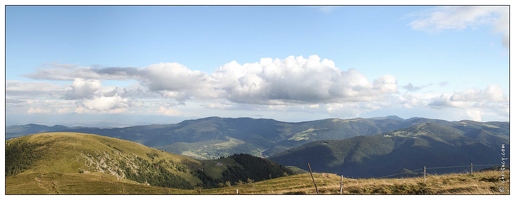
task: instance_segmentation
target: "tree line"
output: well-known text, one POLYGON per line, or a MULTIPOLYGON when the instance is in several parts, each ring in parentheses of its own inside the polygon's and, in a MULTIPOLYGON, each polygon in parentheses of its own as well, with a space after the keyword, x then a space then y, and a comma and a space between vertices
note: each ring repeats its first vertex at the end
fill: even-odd
POLYGON ((34 150, 40 147, 45 145, 41 143, 30 143, 20 140, 10 142, 6 142, 5 152, 6 158, 6 165, 5 171, 7 176, 15 175, 24 171, 30 168, 33 164, 36 161, 42 157, 42 152, 34 150))
POLYGON ((222 172, 222 178, 214 179, 205 174, 203 170, 198 170, 193 174, 198 177, 204 183, 201 185, 197 185, 206 188, 220 187, 233 185, 240 184, 244 182, 251 183, 255 181, 260 181, 280 177, 295 174, 291 170, 283 166, 269 160, 261 158, 246 154, 234 154, 234 155, 227 157, 232 159, 243 167, 235 166, 227 166, 227 169, 222 172))

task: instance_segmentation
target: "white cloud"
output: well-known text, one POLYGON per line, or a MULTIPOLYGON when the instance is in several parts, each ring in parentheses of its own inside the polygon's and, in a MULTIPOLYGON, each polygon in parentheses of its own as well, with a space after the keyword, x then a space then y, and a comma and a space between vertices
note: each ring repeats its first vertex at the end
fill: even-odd
POLYGON ((378 92, 381 93, 396 93, 397 91, 397 82, 395 77, 390 75, 385 75, 375 80, 374 81, 373 86, 373 90, 378 92))
POLYGON ((410 25, 413 29, 432 32, 436 32, 446 30, 460 30, 468 28, 473 28, 486 25, 488 26, 492 26, 494 30, 503 34, 503 38, 502 43, 506 48, 509 47, 509 6, 445 6, 427 10, 417 15, 421 18, 410 22, 410 25))
POLYGON ((354 69, 343 71, 337 68, 332 60, 322 59, 315 55, 306 58, 290 56, 284 59, 263 58, 258 63, 247 63, 241 65, 234 61, 224 65, 211 74, 189 69, 178 63, 159 63, 144 68, 120 67, 101 68, 81 67, 73 65, 53 65, 46 69, 41 69, 28 77, 55 80, 74 80, 70 89, 65 95, 65 99, 75 99, 92 98, 100 93, 104 96, 122 95, 129 92, 119 89, 108 91, 98 91, 102 88, 99 80, 108 80, 133 79, 138 81, 144 86, 146 91, 138 89, 138 92, 133 91, 131 95, 144 93, 149 91, 157 93, 166 98, 171 98, 181 102, 192 99, 225 99, 237 103, 262 104, 267 105, 271 104, 278 105, 307 104, 367 101, 372 101, 380 99, 385 95, 397 92, 397 83, 395 77, 387 75, 378 78, 371 83, 366 77, 354 69))
MULTIPOLYGON (((266 113, 315 113, 319 116, 327 116, 347 118, 354 117, 382 109, 436 109, 450 113, 458 110, 461 116, 476 120, 488 118, 503 119, 509 117, 509 108, 508 99, 499 85, 491 85, 482 90, 472 89, 454 93, 420 92, 425 86, 415 86, 411 83, 401 88, 409 91, 399 95, 396 77, 389 75, 384 75, 371 81, 355 69, 342 70, 336 67, 333 61, 313 55, 306 58, 290 56, 284 59, 263 58, 259 62, 240 64, 234 61, 223 65, 211 74, 193 70, 177 63, 161 63, 142 68, 121 67, 101 68, 89 68, 74 66, 52 66, 65 75, 45 73, 37 75, 52 80, 57 77, 67 80, 73 80, 72 85, 65 86, 41 82, 36 83, 16 81, 6 81, 6 104, 8 113, 55 113, 60 114, 73 113, 112 113, 157 114, 171 116, 202 116, 196 109, 212 109, 210 113, 250 111, 255 114, 266 113), (138 81, 139 84, 119 87, 102 85, 101 80, 132 80, 138 81), (77 78, 71 79, 73 72, 80 72, 77 78), (182 106, 180 112, 175 106, 182 106)), ((39 70, 46 73, 52 70, 39 70)))
POLYGON ((127 98, 123 98, 117 95, 110 97, 101 96, 99 97, 95 97, 91 99, 87 99, 78 102, 78 107, 77 111, 80 113, 83 112, 87 112, 91 111, 96 112, 109 112, 113 113, 124 112, 129 106, 128 100, 127 98))
POLYGON ((481 117, 483 113, 481 110, 475 109, 469 109, 471 110, 467 110, 466 112, 469 118, 475 121, 482 121, 482 117, 481 117))
POLYGON ((158 91, 163 90, 178 91, 189 90, 194 89, 200 87, 200 85, 205 84, 208 78, 206 74, 202 72, 198 71, 191 70, 184 66, 180 64, 176 63, 159 63, 144 68, 140 76, 144 78, 144 84, 152 90, 158 91))
POLYGON ((321 60, 318 56, 313 55, 307 58, 301 56, 297 57, 290 56, 283 60, 279 59, 264 58, 258 63, 249 63, 241 65, 235 62, 228 63, 222 66, 212 74, 213 79, 218 83, 218 87, 225 90, 226 99, 238 103, 261 104, 306 104, 336 102, 371 101, 377 99, 385 94, 396 92, 397 88, 396 81, 393 76, 383 76, 376 80, 371 84, 366 77, 353 68, 346 71, 342 71, 335 66, 333 61, 326 59, 321 60))
POLYGON ((198 71, 189 69, 181 64, 175 63, 161 63, 153 65, 144 68, 139 75, 143 85, 145 85, 149 90, 159 92, 164 97, 173 98, 179 101, 184 101, 193 98, 215 98, 219 96, 219 92, 213 87, 215 83, 210 76, 205 73, 198 71))
POLYGON ((38 96, 42 95, 47 96, 55 96, 65 92, 65 87, 60 85, 44 82, 27 82, 10 80, 6 80, 5 90, 6 94, 6 97, 13 96, 38 96))
POLYGON ((495 102, 506 102, 509 100, 504 96, 502 88, 498 85, 492 85, 494 84, 490 85, 483 91, 483 93, 484 97, 489 100, 495 102))
POLYGON ((94 96, 95 92, 99 90, 101 87, 101 82, 98 80, 75 78, 69 90, 65 95, 65 99, 69 99, 69 100, 73 99, 77 99, 90 98, 94 96))
MULTIPOLYGON (((482 90, 475 89, 468 89, 462 92, 455 93, 449 97, 442 96, 441 100, 452 103, 468 103, 475 102, 494 103, 498 102, 501 103, 505 103, 509 100, 504 96, 503 91, 501 87, 497 85, 489 85, 486 89, 482 90)), ((454 107, 460 107, 459 105, 454 107)), ((458 105, 460 104, 455 104, 458 105)))
POLYGON ((483 115, 498 116, 497 118, 509 117, 509 99, 505 96, 501 87, 497 85, 490 85, 483 90, 475 89, 468 89, 464 91, 451 94, 443 94, 433 98, 430 101, 427 105, 433 108, 441 110, 451 108, 459 108, 466 111, 467 116, 474 120, 481 121, 483 115))

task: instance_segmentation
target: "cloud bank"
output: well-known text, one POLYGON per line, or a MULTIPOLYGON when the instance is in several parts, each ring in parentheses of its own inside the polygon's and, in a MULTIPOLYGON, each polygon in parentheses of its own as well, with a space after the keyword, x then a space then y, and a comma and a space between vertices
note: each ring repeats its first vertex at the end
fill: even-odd
POLYGON ((96 68, 72 66, 65 68, 61 66, 56 66, 46 69, 42 69, 35 73, 26 75, 31 78, 54 80, 74 80, 69 90, 64 96, 65 99, 73 99, 92 98, 101 86, 100 80, 127 80, 134 79, 140 82, 146 89, 160 94, 164 97, 174 99, 181 102, 191 99, 226 99, 235 103, 260 104, 302 104, 325 103, 369 101, 377 100, 388 94, 397 93, 397 83, 395 77, 388 75, 381 76, 371 82, 354 68, 344 71, 337 68, 333 61, 313 55, 306 58, 301 56, 295 57, 291 56, 284 59, 263 58, 260 62, 248 63, 241 65, 234 61, 221 66, 211 74, 190 69, 178 63, 159 63, 144 68, 120 67, 113 67, 100 69, 96 68))
POLYGON ((449 84, 442 83, 414 86, 412 83, 399 87, 396 78, 391 75, 384 75, 371 80, 355 69, 340 70, 333 61, 313 55, 306 58, 302 56, 292 56, 282 59, 262 58, 259 62, 239 64, 235 61, 224 64, 211 73, 193 70, 179 63, 160 63, 141 68, 129 67, 87 67, 58 64, 42 68, 26 77, 41 80, 49 80, 68 83, 63 85, 40 82, 6 81, 6 103, 8 112, 36 114, 53 113, 128 113, 173 116, 193 116, 198 111, 183 109, 188 104, 198 105, 199 109, 218 110, 235 110, 253 112, 299 112, 322 113, 334 117, 348 118, 360 116, 361 114, 383 109, 410 109, 427 108, 450 111, 458 109, 471 119, 477 120, 486 115, 508 119, 509 112, 508 99, 499 85, 491 85, 484 89, 471 89, 450 94, 446 93, 436 93, 427 87, 449 84), (110 81, 131 81, 133 85, 123 86, 107 86, 102 84, 110 81))
POLYGON ((444 94, 430 99, 430 103, 426 104, 432 108, 441 110, 446 109, 458 108, 466 112, 467 116, 476 121, 482 121, 482 115, 486 114, 496 116, 502 116, 508 118, 509 116, 509 99, 504 95, 501 87, 497 85, 490 85, 483 89, 468 89, 464 91, 451 94, 444 94))

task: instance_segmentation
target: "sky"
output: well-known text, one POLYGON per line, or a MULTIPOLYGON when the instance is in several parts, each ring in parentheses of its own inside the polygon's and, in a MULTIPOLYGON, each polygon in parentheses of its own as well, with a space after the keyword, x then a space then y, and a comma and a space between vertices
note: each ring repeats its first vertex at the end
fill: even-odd
POLYGON ((5 6, 5 121, 7 126, 32 123, 50 125, 121 127, 137 125, 177 123, 184 120, 214 116, 264 118, 293 122, 333 118, 364 118, 394 115, 404 118, 420 117, 450 120, 509 121, 509 6, 5 6))

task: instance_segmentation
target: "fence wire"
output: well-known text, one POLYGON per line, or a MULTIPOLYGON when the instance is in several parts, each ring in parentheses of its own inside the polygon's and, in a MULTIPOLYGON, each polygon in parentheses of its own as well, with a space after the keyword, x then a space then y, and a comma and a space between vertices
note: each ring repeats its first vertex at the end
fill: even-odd
MULTIPOLYGON (((471 165, 469 164, 467 165, 451 166, 433 167, 426 167, 426 170, 433 169, 442 169, 453 168, 457 168, 470 167, 471 165)), ((490 164, 473 164, 472 162, 472 166, 474 167, 481 166, 493 166, 500 165, 500 163, 490 164)), ((384 178, 393 176, 406 174, 405 172, 401 172, 401 173, 392 174, 384 176, 378 177, 379 178, 384 178)), ((406 169, 412 172, 421 171, 425 168, 420 168, 418 169, 413 169, 415 170, 406 169)))

